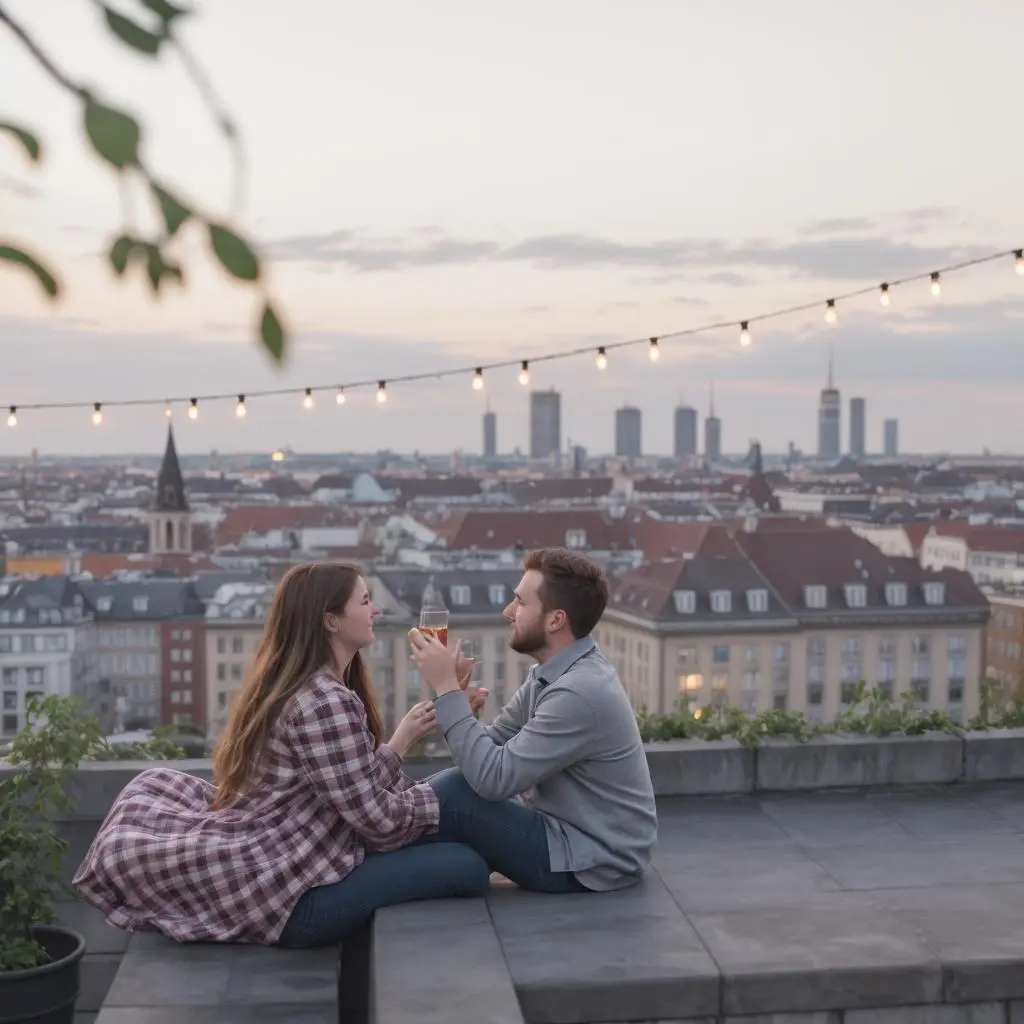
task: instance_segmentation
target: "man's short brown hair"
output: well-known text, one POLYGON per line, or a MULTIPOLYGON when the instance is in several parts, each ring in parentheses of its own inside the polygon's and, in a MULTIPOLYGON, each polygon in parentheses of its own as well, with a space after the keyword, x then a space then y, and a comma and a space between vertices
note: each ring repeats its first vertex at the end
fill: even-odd
POLYGON ((538 593, 545 611, 561 610, 565 612, 574 638, 579 639, 589 635, 599 622, 608 602, 609 589, 606 577, 601 567, 581 554, 562 548, 545 548, 527 552, 523 564, 524 570, 540 572, 544 579, 538 593))

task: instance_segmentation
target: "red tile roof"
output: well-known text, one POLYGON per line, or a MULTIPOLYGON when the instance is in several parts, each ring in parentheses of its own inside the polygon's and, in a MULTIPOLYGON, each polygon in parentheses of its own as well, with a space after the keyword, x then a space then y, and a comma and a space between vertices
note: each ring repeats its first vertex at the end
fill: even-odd
POLYGON ((299 529, 338 526, 351 526, 359 524, 359 519, 345 509, 319 505, 249 505, 230 508, 216 530, 216 542, 218 546, 235 545, 247 532, 263 535, 278 529, 299 529))

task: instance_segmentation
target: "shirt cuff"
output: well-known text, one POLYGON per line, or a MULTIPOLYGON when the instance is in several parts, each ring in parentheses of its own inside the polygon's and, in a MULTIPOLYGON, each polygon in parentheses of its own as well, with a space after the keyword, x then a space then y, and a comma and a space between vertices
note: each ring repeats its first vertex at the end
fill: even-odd
POLYGON ((382 764, 382 773, 381 784, 386 788, 392 786, 400 777, 404 763, 402 757, 387 744, 381 744, 377 749, 376 753, 382 764))
POLYGON ((462 689, 448 691, 437 696, 434 701, 435 710, 438 724, 445 735, 451 727, 468 717, 473 718, 472 712, 467 694, 462 689))

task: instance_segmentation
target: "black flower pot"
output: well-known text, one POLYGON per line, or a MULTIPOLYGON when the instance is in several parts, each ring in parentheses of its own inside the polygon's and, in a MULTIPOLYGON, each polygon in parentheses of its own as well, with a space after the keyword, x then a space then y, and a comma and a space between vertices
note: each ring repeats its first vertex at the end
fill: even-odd
POLYGON ((78 933, 57 925, 33 927, 33 936, 44 948, 50 956, 50 962, 33 968, 13 971, 0 971, 0 1024, 73 1024, 75 1008, 79 993, 81 960, 85 952, 85 941, 78 933))

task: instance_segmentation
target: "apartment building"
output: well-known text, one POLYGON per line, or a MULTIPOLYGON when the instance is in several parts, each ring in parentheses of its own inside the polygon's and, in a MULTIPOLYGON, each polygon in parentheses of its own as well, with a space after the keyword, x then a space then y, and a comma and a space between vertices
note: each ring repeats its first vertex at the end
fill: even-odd
POLYGON ((986 676, 1005 685, 1012 692, 1024 697, 1024 591, 1003 593, 992 593, 988 595, 992 611, 986 635, 986 676))
POLYGON ((616 664, 635 707, 667 713, 681 700, 693 706, 719 701, 752 713, 774 707, 798 710, 814 721, 829 721, 842 711, 859 681, 895 696, 911 691, 926 705, 966 719, 977 712, 984 661, 983 637, 990 610, 986 599, 966 572, 928 572, 912 559, 887 557, 868 541, 844 529, 759 534, 716 529, 694 558, 649 564, 619 578, 613 589, 609 608, 597 632, 598 641, 616 664))

